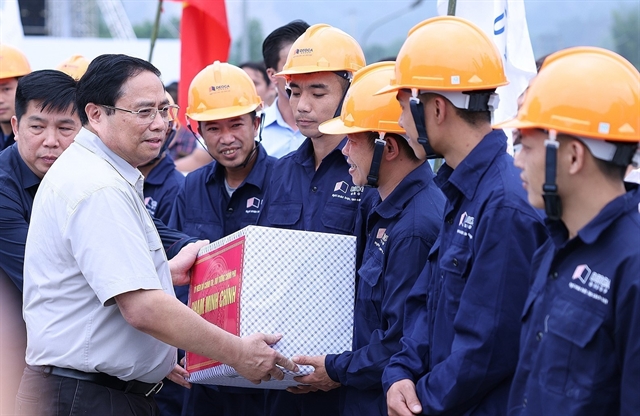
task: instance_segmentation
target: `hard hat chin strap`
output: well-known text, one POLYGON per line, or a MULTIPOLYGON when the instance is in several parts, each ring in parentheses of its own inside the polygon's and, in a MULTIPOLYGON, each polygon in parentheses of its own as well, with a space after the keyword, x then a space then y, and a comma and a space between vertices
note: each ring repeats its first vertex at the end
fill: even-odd
POLYGON ((442 156, 437 155, 429 143, 426 128, 426 123, 424 113, 424 106, 418 97, 418 93, 417 89, 412 89, 412 96, 410 99, 410 108, 412 116, 418 135, 418 143, 422 145, 426 153, 426 159, 434 159, 442 156))
POLYGON ((562 215, 562 206, 560 198, 558 194, 558 188, 556 183, 557 165, 557 152, 559 147, 559 143, 557 140, 557 132, 554 130, 549 130, 549 139, 545 140, 546 153, 545 170, 545 182, 543 186, 543 197, 545 204, 545 213, 550 220, 560 220, 562 215))
POLYGON ((374 187, 378 187, 379 173, 381 163, 385 145, 386 147, 385 133, 380 131, 379 137, 375 139, 374 151, 370 168, 367 178, 367 186, 374 187))

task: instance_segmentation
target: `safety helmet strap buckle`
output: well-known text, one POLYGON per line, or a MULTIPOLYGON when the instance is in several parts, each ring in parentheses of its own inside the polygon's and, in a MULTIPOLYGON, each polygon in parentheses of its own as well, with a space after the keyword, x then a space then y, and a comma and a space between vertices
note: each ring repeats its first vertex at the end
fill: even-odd
POLYGON ((371 187, 378 187, 379 172, 383 154, 386 141, 384 138, 385 134, 384 132, 380 132, 378 138, 376 138, 374 146, 374 151, 370 168, 367 178, 367 185, 371 187))
POLYGON ((546 153, 545 168, 545 182, 543 186, 543 197, 545 205, 545 210, 547 217, 551 220, 560 220, 562 213, 562 207, 560 198, 558 194, 558 188, 556 183, 557 163, 557 151, 559 147, 559 143, 556 138, 557 134, 555 130, 549 130, 549 139, 545 140, 546 153))

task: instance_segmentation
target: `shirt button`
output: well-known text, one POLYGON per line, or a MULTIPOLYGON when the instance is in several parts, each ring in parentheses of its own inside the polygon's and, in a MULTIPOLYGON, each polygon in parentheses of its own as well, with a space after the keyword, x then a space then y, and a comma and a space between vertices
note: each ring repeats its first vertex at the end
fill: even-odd
POLYGON ((454 267, 457 267, 458 265, 458 260, 459 259, 455 258, 454 257, 453 262, 454 267))
POLYGON ((543 333, 539 331, 539 332, 536 333, 536 339, 539 343, 541 341, 543 337, 543 333))
POLYGON ((448 223, 446 224, 452 225, 453 223, 453 218, 449 218, 446 222, 448 223))
POLYGON ((313 186, 311 190, 313 191, 311 192, 315 192, 313 193, 317 192, 318 188, 317 186, 313 186))
POLYGON ((526 407, 527 403, 527 399, 526 396, 523 400, 523 407, 526 407))
POLYGON ((558 272, 554 272, 550 274, 550 278, 553 280, 556 280, 558 277, 558 272))
POLYGON ((229 212, 233 212, 233 207, 230 207, 226 210, 229 212))

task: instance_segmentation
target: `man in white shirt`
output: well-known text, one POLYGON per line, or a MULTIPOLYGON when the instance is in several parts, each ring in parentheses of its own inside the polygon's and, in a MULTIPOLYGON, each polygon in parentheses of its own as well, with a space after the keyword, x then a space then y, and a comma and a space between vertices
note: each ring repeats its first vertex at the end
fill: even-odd
POLYGON ((16 403, 18 414, 67 414, 99 411, 111 415, 158 415, 158 409, 153 398, 165 376, 184 385, 187 373, 176 364, 176 346, 234 366, 238 372, 254 382, 284 377, 277 365, 294 370, 296 365, 269 347, 280 339, 279 335, 255 334, 245 338, 238 338, 207 322, 175 298, 172 286, 188 284, 188 273, 198 250, 205 242, 189 245, 170 261, 166 259, 159 236, 144 205, 142 194, 143 177, 137 167, 158 155, 168 123, 177 114, 177 107, 169 105, 157 69, 146 61, 123 55, 103 55, 95 58, 79 83, 76 102, 85 128, 47 174, 35 199, 25 254, 24 292, 24 316, 28 333, 27 361, 16 403))

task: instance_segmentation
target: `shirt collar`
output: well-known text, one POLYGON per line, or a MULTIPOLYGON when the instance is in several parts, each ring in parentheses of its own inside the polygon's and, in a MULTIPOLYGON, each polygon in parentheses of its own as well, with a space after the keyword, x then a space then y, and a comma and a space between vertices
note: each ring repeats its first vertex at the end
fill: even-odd
MULTIPOLYGON (((307 137, 297 150, 294 155, 294 160, 298 163, 303 165, 310 159, 314 159, 314 150, 312 140, 307 137)), ((346 144, 347 140, 347 137, 344 137, 341 141, 323 160, 323 161, 331 157, 342 157, 346 162, 346 157, 342 154, 342 150, 346 144)))
MULTIPOLYGON (((248 183, 255 186, 260 189, 262 189, 264 185, 265 179, 267 176, 267 160, 268 156, 263 146, 259 143, 257 143, 258 150, 257 151, 257 158, 253 167, 243 182, 237 189, 238 189, 248 183)), ((225 175, 225 167, 214 160, 207 168, 208 170, 207 174, 205 175, 207 183, 213 183, 215 182, 224 183, 225 175)))
POLYGON ((132 166, 105 145, 103 141, 96 135, 90 131, 84 128, 83 127, 75 138, 75 142, 106 160, 121 176, 135 188, 137 189, 136 184, 143 177, 140 171, 132 166))
POLYGON ((445 163, 440 169, 435 180, 436 184, 446 192, 443 187, 448 182, 460 191, 467 199, 471 200, 477 189, 481 179, 492 164, 495 158, 499 155, 506 152, 506 144, 507 140, 506 136, 502 130, 493 130, 482 139, 476 146, 461 162, 455 170, 445 163))
POLYGON ((285 128, 289 130, 294 131, 284 120, 280 111, 278 107, 278 98, 276 98, 272 104, 272 105, 263 110, 265 116, 263 129, 270 125, 274 123, 278 124, 281 127, 285 128))
POLYGON ((378 204, 374 210, 382 217, 387 219, 395 217, 403 211, 409 201, 420 191, 427 187, 435 176, 428 162, 425 162, 408 174, 385 199, 378 204))

